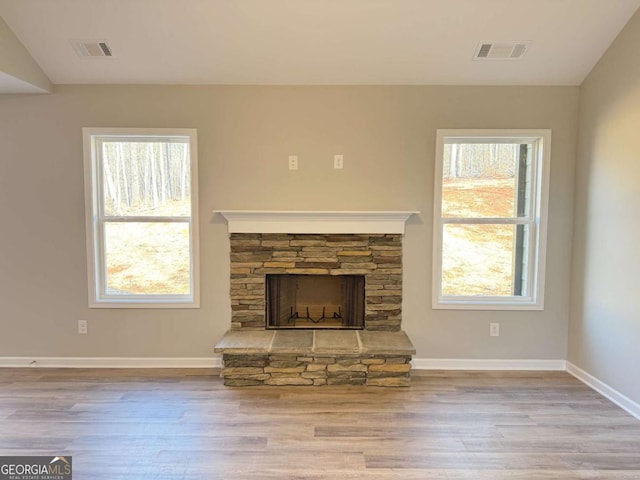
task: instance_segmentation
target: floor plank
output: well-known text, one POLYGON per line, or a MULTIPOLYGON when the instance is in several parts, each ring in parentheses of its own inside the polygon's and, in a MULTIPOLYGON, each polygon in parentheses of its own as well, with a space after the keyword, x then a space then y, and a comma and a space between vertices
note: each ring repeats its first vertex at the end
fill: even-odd
POLYGON ((134 478, 138 480, 252 479, 477 480, 523 479, 530 480, 627 480, 640 478, 640 422, 564 372, 415 372, 412 387, 399 389, 368 387, 224 387, 216 372, 211 370, 61 369, 0 369, 0 455, 73 455, 74 479, 116 480, 134 478))

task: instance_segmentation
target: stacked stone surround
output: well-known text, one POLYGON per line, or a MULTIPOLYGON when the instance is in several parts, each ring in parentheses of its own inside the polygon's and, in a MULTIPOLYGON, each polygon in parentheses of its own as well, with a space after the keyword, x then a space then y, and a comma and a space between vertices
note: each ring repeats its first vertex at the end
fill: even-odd
POLYGON ((402 234, 261 234, 233 233, 230 238, 232 330, 265 328, 265 274, 365 275, 365 330, 399 331, 401 323, 402 281, 402 234))
POLYGON ((225 354, 223 359, 224 365, 222 372, 224 384, 228 386, 283 385, 307 386, 336 385, 400 386, 409 386, 410 380, 411 356, 359 355, 324 355, 320 356, 278 355, 235 355, 225 354))

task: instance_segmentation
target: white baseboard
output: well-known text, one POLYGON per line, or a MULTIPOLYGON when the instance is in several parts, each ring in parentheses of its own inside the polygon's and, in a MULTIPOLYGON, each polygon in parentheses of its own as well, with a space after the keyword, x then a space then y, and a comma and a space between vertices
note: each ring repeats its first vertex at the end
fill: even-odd
POLYGON ((629 398, 595 377, 568 361, 566 371, 575 377, 632 415, 640 420, 640 405, 629 398))
POLYGON ((450 359, 428 358, 413 358, 412 360, 412 367, 418 370, 529 370, 552 371, 564 371, 566 368, 566 360, 524 359, 450 359))
POLYGON ((48 368, 221 368, 221 357, 215 357, 92 357, 0 357, 0 367, 25 367, 48 368))
MULTIPOLYGON (((221 356, 214 357, 0 357, 0 367, 30 367, 53 368, 221 368, 221 356)), ((413 357, 412 362, 413 368, 419 370, 550 370, 565 370, 567 363, 563 360, 507 359, 441 359, 419 358, 413 357)))

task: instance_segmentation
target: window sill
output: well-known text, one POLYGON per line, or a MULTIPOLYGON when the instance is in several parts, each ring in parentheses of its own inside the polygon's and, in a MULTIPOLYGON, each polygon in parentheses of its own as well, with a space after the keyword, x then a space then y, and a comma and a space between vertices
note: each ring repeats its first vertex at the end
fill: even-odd
POLYGON ((440 301, 432 303, 432 309, 437 310, 471 310, 504 311, 540 311, 544 310, 544 304, 540 302, 536 303, 530 302, 491 302, 469 301, 440 301))
POLYGON ((89 303, 89 308, 116 309, 120 308, 127 309, 195 309, 200 308, 199 302, 138 302, 124 301, 111 300, 107 301, 93 302, 89 303))

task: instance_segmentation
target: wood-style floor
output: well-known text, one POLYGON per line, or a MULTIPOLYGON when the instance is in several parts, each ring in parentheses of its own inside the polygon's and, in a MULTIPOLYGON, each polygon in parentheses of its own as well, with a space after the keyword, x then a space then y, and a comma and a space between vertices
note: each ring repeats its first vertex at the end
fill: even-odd
POLYGON ((415 372, 411 388, 390 389, 371 387, 224 387, 216 373, 208 370, 0 369, 0 455, 73 455, 74 480, 338 479, 474 479, 555 479, 640 479, 640 422, 564 372, 542 373, 415 372))

